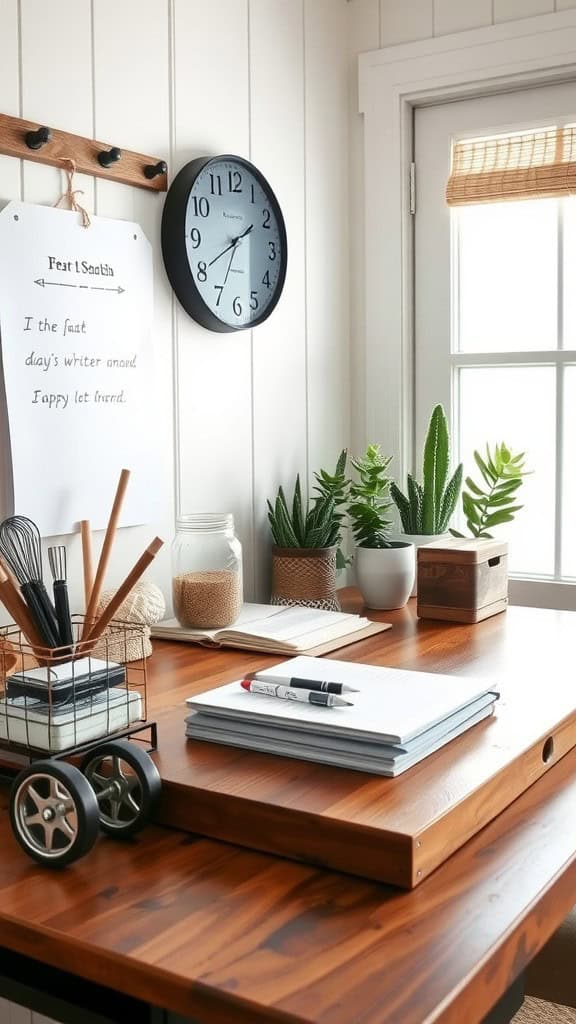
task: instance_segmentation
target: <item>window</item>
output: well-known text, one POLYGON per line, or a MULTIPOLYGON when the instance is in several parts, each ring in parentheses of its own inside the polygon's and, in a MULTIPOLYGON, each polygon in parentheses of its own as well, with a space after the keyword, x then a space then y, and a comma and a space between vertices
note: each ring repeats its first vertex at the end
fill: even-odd
MULTIPOLYGON (((472 139, 489 137, 496 145, 503 136, 535 130, 546 143, 558 137, 556 127, 576 121, 576 100, 571 86, 550 87, 417 110, 415 121, 415 143, 418 193, 415 232, 416 436, 419 447, 431 407, 438 399, 451 409, 455 444, 466 471, 475 479, 478 475, 473 458, 474 449, 503 440, 517 452, 525 449, 531 474, 520 491, 523 507, 508 532, 511 574, 517 579, 516 594, 524 603, 546 604, 546 584, 576 583, 576 300, 576 197, 542 198, 448 206, 444 197, 452 150, 464 138, 470 152, 472 139)), ((502 526, 497 536, 507 536, 502 526)))

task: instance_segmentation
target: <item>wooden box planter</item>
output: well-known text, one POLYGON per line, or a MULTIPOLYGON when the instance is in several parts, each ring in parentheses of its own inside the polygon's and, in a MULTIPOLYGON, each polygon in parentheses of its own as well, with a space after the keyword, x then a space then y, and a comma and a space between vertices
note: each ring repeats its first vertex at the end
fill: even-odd
POLYGON ((430 544, 417 551, 417 612, 420 617, 468 623, 474 623, 505 610, 508 602, 508 543, 487 539, 472 539, 445 540, 430 544))

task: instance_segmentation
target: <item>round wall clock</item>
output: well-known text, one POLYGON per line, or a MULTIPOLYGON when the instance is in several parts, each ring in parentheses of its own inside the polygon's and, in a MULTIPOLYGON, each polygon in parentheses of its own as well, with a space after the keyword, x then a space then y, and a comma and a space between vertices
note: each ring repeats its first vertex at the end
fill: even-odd
POLYGON ((183 167, 174 180, 167 195, 162 218, 162 251, 167 274, 178 299, 188 314, 204 327, 216 332, 230 332, 250 328, 263 322, 275 308, 284 286, 287 263, 287 245, 285 225, 279 204, 268 182, 253 164, 236 155, 197 158, 183 167))

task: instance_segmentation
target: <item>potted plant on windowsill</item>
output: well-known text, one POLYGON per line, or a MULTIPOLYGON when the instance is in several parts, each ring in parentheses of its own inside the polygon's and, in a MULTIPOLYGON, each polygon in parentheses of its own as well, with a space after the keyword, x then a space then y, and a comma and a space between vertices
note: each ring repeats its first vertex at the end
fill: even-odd
MULTIPOLYGON (((450 479, 450 442, 447 420, 442 405, 438 403, 433 410, 429 423, 423 453, 423 482, 419 483, 411 474, 407 474, 407 494, 403 493, 395 483, 391 483, 390 494, 399 512, 403 530, 400 538, 415 545, 415 550, 420 547, 449 536, 448 529, 458 501, 462 484, 463 467, 460 463, 450 479)), ((416 596, 416 575, 412 595, 416 596)))
POLYGON ((341 550, 345 514, 343 508, 347 500, 349 483, 346 477, 347 450, 340 453, 333 475, 324 470, 314 474, 317 494, 311 501, 304 504, 299 476, 296 477, 292 501, 289 506, 283 487, 279 488, 274 504, 268 501, 268 517, 274 542, 272 550, 272 588, 271 603, 275 605, 301 605, 336 611, 340 610, 336 589, 337 571, 348 563, 341 550))
POLYGON ((412 589, 415 571, 414 544, 404 541, 392 541, 389 536, 392 521, 388 516, 392 503, 389 497, 390 479, 386 474, 392 457, 382 455, 379 444, 369 444, 363 457, 350 460, 359 479, 351 483, 348 510, 353 534, 356 542, 355 559, 357 583, 367 607, 377 609, 393 609, 405 605, 412 589))

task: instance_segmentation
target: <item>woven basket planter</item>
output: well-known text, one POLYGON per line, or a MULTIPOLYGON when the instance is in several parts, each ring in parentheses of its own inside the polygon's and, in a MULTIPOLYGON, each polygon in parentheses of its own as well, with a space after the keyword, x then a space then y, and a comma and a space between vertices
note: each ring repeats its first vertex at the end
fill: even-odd
POLYGON ((272 546, 272 590, 271 603, 275 605, 304 606, 339 612, 340 607, 336 592, 336 546, 321 549, 303 548, 283 548, 272 546))

